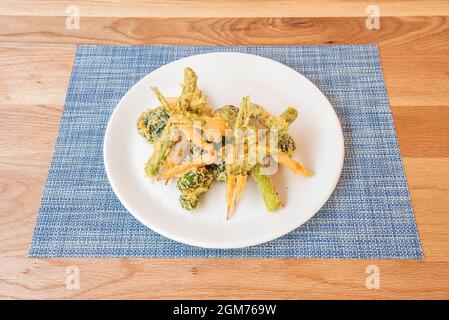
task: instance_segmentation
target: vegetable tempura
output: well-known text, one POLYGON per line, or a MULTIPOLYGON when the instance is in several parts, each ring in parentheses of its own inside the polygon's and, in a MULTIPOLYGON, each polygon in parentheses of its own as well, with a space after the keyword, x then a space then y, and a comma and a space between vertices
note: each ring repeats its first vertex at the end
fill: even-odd
POLYGON ((243 97, 239 107, 226 105, 214 110, 208 106, 207 98, 198 87, 198 77, 191 68, 185 68, 182 89, 179 97, 175 98, 166 97, 155 87, 151 88, 155 93, 160 105, 155 108, 144 111, 137 120, 137 132, 154 146, 154 151, 145 166, 146 175, 152 179, 162 179, 166 181, 177 177, 177 187, 181 192, 179 200, 182 207, 187 210, 193 210, 199 206, 201 198, 207 193, 214 181, 226 183, 226 188, 227 218, 231 217, 247 184, 248 177, 252 177, 257 185, 267 210, 272 211, 282 208, 283 204, 271 180, 273 164, 282 164, 293 172, 303 176, 312 176, 311 172, 300 163, 292 158, 296 145, 294 139, 287 131, 298 115, 297 109, 289 107, 279 116, 272 115, 260 105, 252 102, 249 97, 243 97))

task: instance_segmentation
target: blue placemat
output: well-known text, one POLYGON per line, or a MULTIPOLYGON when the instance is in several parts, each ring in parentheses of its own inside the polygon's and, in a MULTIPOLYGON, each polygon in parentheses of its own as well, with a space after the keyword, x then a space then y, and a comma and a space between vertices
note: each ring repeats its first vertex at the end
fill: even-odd
POLYGON ((29 254, 33 257, 291 257, 318 258, 406 258, 419 259, 423 257, 402 165, 391 112, 388 102, 377 45, 267 47, 94 46, 78 46, 69 86, 62 120, 29 254), (322 90, 336 109, 344 131, 346 153, 342 176, 334 193, 324 207, 307 223, 284 237, 265 244, 243 249, 219 250, 197 248, 172 241, 146 228, 124 209, 110 187, 103 167, 102 146, 106 125, 115 106, 128 89, 146 74, 171 61, 191 55, 215 51, 234 51, 255 54, 276 60, 293 68, 306 76, 322 90))

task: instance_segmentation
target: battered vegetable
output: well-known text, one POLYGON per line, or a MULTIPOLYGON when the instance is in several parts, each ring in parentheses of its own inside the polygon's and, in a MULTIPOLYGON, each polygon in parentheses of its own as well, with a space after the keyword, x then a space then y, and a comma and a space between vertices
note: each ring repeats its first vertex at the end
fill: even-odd
POLYGON ((177 187, 180 191, 184 191, 188 189, 198 189, 202 188, 207 189, 209 188, 212 182, 213 176, 209 170, 205 168, 195 168, 187 170, 182 176, 180 176, 177 182, 177 187))
POLYGON ((213 115, 217 117, 219 117, 224 120, 229 128, 234 128, 235 122, 237 118, 239 111, 240 110, 236 107, 231 105, 226 105, 213 111, 213 115))
POLYGON ((261 194, 265 203, 266 207, 269 211, 273 211, 282 208, 283 204, 279 197, 269 176, 262 174, 261 169, 261 165, 256 165, 251 171, 251 175, 255 181, 259 188, 261 194))
POLYGON ((198 77, 191 68, 185 68, 181 94, 176 98, 166 98, 156 87, 152 87, 160 106, 144 111, 137 120, 137 132, 155 147, 145 166, 146 175, 151 178, 163 179, 167 182, 174 177, 178 179, 176 185, 180 192, 179 203, 186 210, 193 210, 199 206, 202 197, 211 187, 214 181, 226 183, 227 218, 231 217, 240 199, 247 184, 248 176, 252 177, 257 185, 267 210, 272 211, 282 208, 283 204, 269 176, 264 174, 264 166, 273 159, 293 172, 305 176, 313 175, 302 164, 292 158, 296 145, 294 139, 288 132, 289 126, 296 120, 298 113, 294 107, 288 107, 278 116, 273 115, 260 105, 250 101, 249 97, 243 97, 239 108, 228 104, 213 111, 207 104, 207 98, 198 87, 198 77), (188 154, 183 154, 186 149, 188 154))
POLYGON ((170 117, 163 106, 153 109, 149 109, 142 113, 138 120, 137 124, 138 132, 147 139, 148 142, 153 143, 160 137, 170 117))
POLYGON ((253 107, 250 103, 249 97, 244 97, 241 102, 240 109, 234 124, 234 137, 236 148, 232 151, 236 151, 232 158, 233 163, 226 163, 227 185, 226 193, 227 195, 227 218, 230 219, 246 185, 248 172, 251 168, 251 164, 248 163, 244 153, 243 154, 244 158, 239 157, 238 148, 239 146, 244 148, 246 143, 245 139, 244 130, 248 129, 249 121, 253 113, 253 107))
POLYGON ((193 210, 198 207, 200 199, 200 194, 199 194, 194 190, 186 190, 181 193, 179 200, 182 207, 186 210, 193 210))
POLYGON ((207 102, 207 98, 201 94, 202 93, 197 86, 197 76, 194 71, 190 68, 185 68, 184 73, 184 83, 182 86, 182 93, 179 99, 179 105, 181 109, 190 111, 194 112, 198 112, 202 110, 206 106, 207 102))
POLYGON ((296 147, 295 141, 293 139, 288 133, 285 133, 279 137, 278 140, 278 146, 279 150, 289 155, 290 156, 292 156, 293 152, 295 151, 296 147))
POLYGON ((175 128, 171 123, 167 123, 160 137, 155 141, 154 145, 155 149, 154 149, 153 153, 145 166, 145 170, 146 174, 150 177, 155 177, 158 173, 164 162, 167 158, 172 146, 175 142, 174 140, 175 128))
POLYGON ((177 183, 177 187, 181 192, 180 198, 180 202, 183 208, 187 210, 192 210, 196 208, 199 204, 199 200, 201 195, 208 191, 211 185, 213 179, 213 175, 205 168, 194 168, 188 170, 178 179, 177 183))
POLYGON ((296 109, 292 107, 289 107, 278 117, 283 120, 287 123, 288 126, 295 121, 298 115, 298 113, 296 109))
POLYGON ((226 170, 226 165, 224 160, 221 161, 207 166, 206 168, 208 168, 211 172, 212 173, 215 180, 215 181, 222 182, 226 182, 227 177, 226 170))

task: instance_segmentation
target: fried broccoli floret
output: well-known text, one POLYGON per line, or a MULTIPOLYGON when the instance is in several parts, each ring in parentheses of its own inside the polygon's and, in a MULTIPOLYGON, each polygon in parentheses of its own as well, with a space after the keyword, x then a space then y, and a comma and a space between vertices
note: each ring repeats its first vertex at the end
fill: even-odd
POLYGON ((159 107, 154 109, 150 109, 142 113, 137 122, 137 128, 139 133, 146 138, 149 142, 154 143, 154 141, 160 137, 165 127, 170 116, 166 111, 164 107, 159 107))
POLYGON ((199 193, 194 189, 190 189, 183 191, 180 196, 179 199, 181 206, 186 210, 190 210, 188 211, 195 209, 199 204, 199 199, 200 193, 199 193))
POLYGON ((180 201, 182 207, 187 210, 191 210, 197 207, 199 203, 200 196, 204 193, 208 191, 211 185, 213 179, 213 175, 208 169, 204 168, 193 168, 188 170, 178 179, 177 186, 178 189, 181 190, 180 201))
POLYGON ((283 152, 289 155, 290 156, 292 155, 296 148, 296 145, 294 140, 293 139, 289 134, 285 133, 279 137, 278 142, 278 148, 283 152))
POLYGON ((205 167, 210 170, 215 180, 219 182, 226 182, 227 178, 226 170, 226 166, 224 161, 220 161, 222 162, 215 163, 207 166, 205 167))
POLYGON ((213 175, 208 169, 204 168, 193 168, 188 170, 178 179, 177 184, 177 188, 182 191, 189 189, 204 189, 208 190, 210 186, 213 179, 213 175))
POLYGON ((214 109, 213 115, 222 118, 226 123, 229 128, 234 128, 235 121, 236 121, 239 110, 237 107, 230 105, 226 105, 222 107, 215 110, 214 109))

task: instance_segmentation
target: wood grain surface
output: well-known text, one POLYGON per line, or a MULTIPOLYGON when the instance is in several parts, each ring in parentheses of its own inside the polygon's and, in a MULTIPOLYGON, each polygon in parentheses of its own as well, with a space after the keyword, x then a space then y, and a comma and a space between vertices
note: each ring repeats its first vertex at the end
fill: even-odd
POLYGON ((449 1, 374 1, 381 9, 381 29, 368 31, 365 26, 365 10, 370 1, 135 1, 131 4, 125 1, 7 1, 0 2, 0 299, 47 298, 179 298, 281 298, 285 299, 360 298, 430 298, 449 299, 449 1), (27 253, 56 137, 75 50, 77 43, 130 44, 288 45, 378 43, 388 92, 416 218, 425 255, 424 261, 390 260, 253 259, 29 259, 27 253), (80 30, 65 29, 66 7, 73 4, 78 5, 81 13, 80 30), (381 275, 380 289, 370 290, 365 286, 368 265, 378 265, 381 275), (76 265, 80 271, 80 289, 66 289, 66 269, 76 265))
POLYGON ((449 8, 446 0, 431 0, 427 1, 417 0, 313 0, 220 0, 153 0, 149 1, 109 0, 78 1, 64 0, 2 0, 0 4, 0 10, 4 15, 17 16, 66 16, 67 6, 76 5, 83 16, 106 17, 151 17, 174 18, 186 17, 190 18, 231 17, 305 17, 345 17, 364 16, 369 5, 377 5, 381 12, 382 16, 440 16, 449 14, 449 8))

